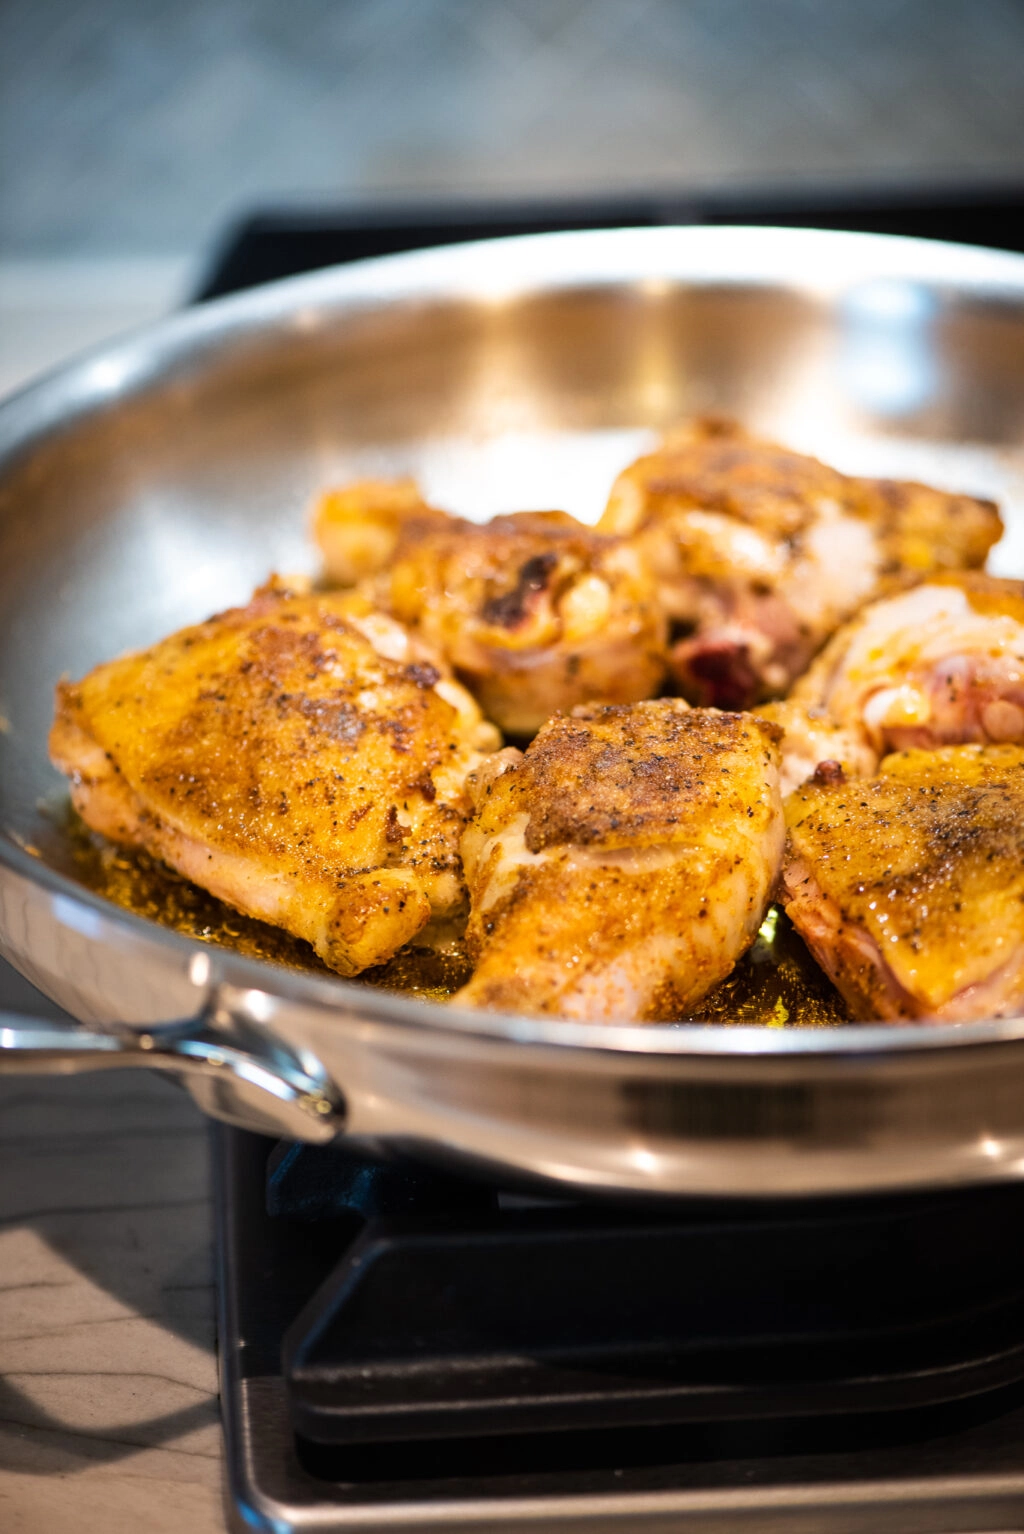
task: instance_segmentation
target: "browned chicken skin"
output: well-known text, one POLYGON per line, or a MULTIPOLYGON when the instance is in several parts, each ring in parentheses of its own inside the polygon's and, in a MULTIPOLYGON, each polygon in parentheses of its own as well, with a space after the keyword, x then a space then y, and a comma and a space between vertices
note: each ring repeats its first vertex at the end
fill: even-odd
POLYGON ((639 459, 618 476, 599 528, 635 538, 658 577, 662 602, 671 619, 684 631, 672 650, 672 672, 682 693, 694 702, 741 708, 784 693, 839 624, 870 599, 936 570, 980 567, 1002 528, 994 504, 909 483, 851 478, 815 460, 752 435, 731 421, 704 417, 675 430, 654 453, 639 459))
POLYGON ((359 480, 327 491, 318 497, 313 516, 313 533, 324 560, 325 572, 330 583, 348 587, 385 569, 404 535, 450 521, 446 513, 427 504, 415 480, 404 478, 392 480, 359 480))
POLYGON ((1024 750, 1020 746, 966 746, 904 751, 886 758, 876 779, 849 782, 835 771, 823 770, 786 801, 788 836, 782 885, 785 909, 815 957, 843 995, 854 1020, 962 1021, 1011 1015, 1024 1004, 1024 750))
POLYGON ((458 1005, 603 1022, 678 1019, 731 970, 758 930, 780 861, 783 835, 775 731, 748 716, 689 709, 680 699, 623 706, 585 706, 546 724, 524 755, 509 750, 485 764, 473 779, 476 810, 461 843, 472 910, 466 937, 479 962, 473 978, 454 999, 458 1005))
POLYGON ((632 702, 657 692, 665 675, 667 626, 658 604, 654 584, 641 553, 624 540, 601 536, 562 512, 503 515, 482 526, 435 513, 428 518, 409 516, 399 533, 388 570, 364 587, 383 608, 442 653, 479 701, 485 714, 509 734, 530 736, 555 712, 585 701, 632 702))
POLYGON ((883 753, 903 748, 968 743, 1024 742, 1024 583, 967 571, 937 575, 911 590, 870 605, 838 631, 786 701, 765 706, 760 712, 783 727, 783 792, 809 777, 817 762, 827 757, 841 762, 849 776, 871 775, 883 753))
POLYGON ((346 975, 383 961, 432 922, 458 913, 465 899, 459 854, 466 774, 499 739, 462 687, 415 651, 398 625, 375 614, 368 624, 344 608, 345 598, 294 593, 278 582, 257 593, 251 602, 98 668, 78 683, 61 683, 51 742, 52 759, 71 778, 73 802, 89 826, 117 842, 143 847, 236 908, 308 940, 327 964, 346 975))
POLYGON ((1024 844, 1024 585, 964 571, 983 562, 1002 525, 992 504, 911 484, 852 478, 720 420, 690 422, 618 477, 598 532, 559 512, 517 513, 478 526, 431 507, 413 480, 355 482, 321 497, 314 526, 330 580, 354 589, 323 596, 274 580, 248 603, 60 687, 50 749, 87 824, 116 841, 145 848, 238 909, 304 937, 341 974, 355 974, 466 914, 477 971, 455 1000, 467 1006, 608 1022, 681 1018, 728 972, 756 934, 783 853, 778 740, 783 737, 783 793, 814 776, 790 801, 784 888, 788 913, 857 1016, 958 1019, 1004 1013, 1024 1003, 1024 844), (797 686, 754 716, 650 700, 668 673, 688 699, 739 708, 797 686), (500 739, 465 688, 507 732, 536 738, 528 750, 493 753, 500 739))

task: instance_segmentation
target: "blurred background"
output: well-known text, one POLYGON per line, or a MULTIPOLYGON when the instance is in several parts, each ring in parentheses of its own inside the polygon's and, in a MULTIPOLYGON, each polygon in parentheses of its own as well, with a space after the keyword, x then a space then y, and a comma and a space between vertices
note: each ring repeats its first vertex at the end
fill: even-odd
POLYGON ((84 345, 170 308, 194 291, 218 240, 246 212, 285 205, 313 208, 651 192, 681 197, 707 190, 867 188, 900 194, 930 188, 1024 185, 1024 4, 1016 0, 502 0, 0 0, 0 393, 84 345))

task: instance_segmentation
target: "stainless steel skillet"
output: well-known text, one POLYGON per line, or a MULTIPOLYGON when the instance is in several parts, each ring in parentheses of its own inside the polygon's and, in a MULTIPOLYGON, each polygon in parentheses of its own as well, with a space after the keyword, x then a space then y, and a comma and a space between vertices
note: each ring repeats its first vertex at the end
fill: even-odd
POLYGON ((63 793, 44 751, 55 680, 243 597, 270 568, 313 567, 303 525, 311 493, 334 477, 363 472, 419 472, 437 497, 465 512, 554 504, 595 515, 608 480, 652 429, 694 409, 721 408, 856 470, 913 475, 1001 495, 1011 522, 995 568, 1024 572, 1024 260, 982 250, 858 235, 719 227, 544 236, 399 257, 290 281, 180 315, 55 374, 0 408, 0 939, 5 957, 86 1025, 78 1030, 0 1019, 3 1068, 69 1070, 145 1062, 177 1073, 208 1112, 255 1127, 322 1140, 340 1131, 595 1189, 744 1194, 911 1187, 1024 1175, 1024 1019, 939 1029, 865 1026, 833 1031, 591 1027, 458 1012, 214 950, 124 912, 81 887, 49 809, 63 793))

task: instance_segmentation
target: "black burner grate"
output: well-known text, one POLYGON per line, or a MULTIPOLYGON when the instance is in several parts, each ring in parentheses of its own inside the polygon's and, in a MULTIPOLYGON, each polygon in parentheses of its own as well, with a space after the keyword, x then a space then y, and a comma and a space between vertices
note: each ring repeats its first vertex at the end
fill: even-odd
POLYGON ((1024 1526, 1024 1395, 1020 1375, 1024 1191, 1012 1186, 940 1196, 793 1206, 689 1205, 663 1213, 601 1205, 496 1209, 489 1191, 400 1165, 382 1173, 393 1194, 432 1213, 385 1215, 370 1164, 339 1151, 337 1186, 356 1188, 369 1221, 342 1199, 312 1220, 308 1198, 281 1202, 281 1152, 268 1140, 219 1127, 217 1161, 223 1399, 235 1526, 322 1530, 565 1528, 613 1526, 673 1528, 668 1511, 696 1529, 764 1527, 840 1532, 871 1528, 988 1530, 1024 1526), (268 1215, 268 1170, 276 1212, 268 1215))
POLYGON ((271 1209, 280 1217, 307 1215, 311 1186, 334 1191, 339 1247, 334 1266, 288 1330, 283 1357, 293 1422, 301 1437, 323 1443, 349 1444, 736 1419, 800 1417, 930 1406, 1024 1379, 1024 1188, 1015 1185, 878 1201, 657 1211, 593 1205, 502 1209, 488 1190, 417 1167, 369 1162, 343 1145, 325 1150, 290 1147, 270 1168, 271 1209), (282 1199, 282 1165, 296 1191, 282 1199))

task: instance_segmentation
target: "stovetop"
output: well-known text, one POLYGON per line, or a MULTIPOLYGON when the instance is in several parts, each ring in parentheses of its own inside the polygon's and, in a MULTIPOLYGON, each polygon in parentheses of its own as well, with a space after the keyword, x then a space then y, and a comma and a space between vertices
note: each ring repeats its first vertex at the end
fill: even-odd
MULTIPOLYGON (((538 1201, 404 1163, 379 1163, 344 1148, 311 1151, 220 1127, 215 1129, 222 1397, 232 1527, 288 1531, 503 1530, 886 1531, 989 1531, 1024 1528, 1024 1242, 1024 1189, 1007 1187, 926 1197, 793 1205, 682 1204, 670 1209, 538 1201)), ((1021 187, 1000 187, 643 198, 542 204, 264 212, 243 221, 222 245, 198 298, 336 262, 429 244, 544 229, 712 222, 797 224, 937 236, 1024 250, 1021 187)))
POLYGON ((680 224, 754 224, 864 231, 951 240, 1024 252, 1024 181, 1020 182, 984 185, 852 187, 833 184, 800 188, 710 189, 674 195, 637 193, 615 197, 439 202, 406 205, 380 204, 336 208, 284 207, 259 210, 240 219, 219 244, 195 294, 200 301, 256 284, 330 265, 427 246, 524 233, 680 224))
POLYGON ((1024 1188, 1010 1186, 923 1196, 804 1204, 681 1204, 672 1208, 559 1203, 514 1196, 405 1162, 379 1162, 345 1146, 312 1150, 218 1127, 216 1156, 222 1393, 234 1527, 285 1530, 712 1529, 976 1531, 1024 1527, 1024 1188))

